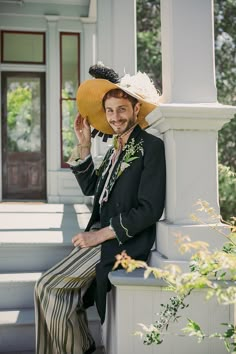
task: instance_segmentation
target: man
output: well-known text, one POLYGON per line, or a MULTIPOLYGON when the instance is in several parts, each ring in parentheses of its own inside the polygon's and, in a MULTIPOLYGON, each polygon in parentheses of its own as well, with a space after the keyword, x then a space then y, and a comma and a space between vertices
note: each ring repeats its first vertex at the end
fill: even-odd
POLYGON ((133 77, 126 76, 120 81, 98 78, 85 81, 78 89, 77 100, 80 113, 75 119, 74 128, 79 142, 69 161, 72 170, 82 190, 85 195, 94 195, 93 211, 86 230, 74 236, 72 240, 75 247, 71 254, 50 270, 37 282, 35 289, 36 323, 37 331, 37 353, 43 354, 66 353, 80 354, 85 353, 89 354, 95 352, 95 344, 88 328, 85 309, 93 304, 95 300, 102 324, 105 318, 106 294, 110 289, 108 274, 111 270, 115 261, 115 256, 125 250, 133 258, 146 261, 155 238, 156 223, 163 213, 165 193, 165 163, 164 148, 162 140, 147 133, 140 127, 147 127, 147 115, 158 106, 152 102, 148 101, 147 92, 159 99, 156 91, 148 78, 144 75, 139 74, 133 77), (101 134, 114 135, 114 144, 108 151, 100 167, 95 169, 90 151, 91 145, 91 135, 90 124, 101 134))

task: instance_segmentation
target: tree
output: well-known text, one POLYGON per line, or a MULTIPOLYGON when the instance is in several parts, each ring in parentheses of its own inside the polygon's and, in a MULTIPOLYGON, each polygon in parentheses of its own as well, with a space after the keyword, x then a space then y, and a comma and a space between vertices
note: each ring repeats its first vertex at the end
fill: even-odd
POLYGON ((161 72, 162 72, 161 61, 161 31, 160 16, 160 0, 137 0, 137 47, 138 69, 147 73, 154 82, 156 87, 161 91, 162 85, 161 81, 162 77, 161 72))
MULTIPOLYGON (((215 47, 216 69, 216 78, 218 93, 218 99, 220 103, 236 105, 236 91, 235 87, 236 77, 236 0, 215 0, 215 47)), ((222 130, 219 133, 219 161, 223 164, 230 167, 230 169, 236 172, 236 115, 232 121, 224 126, 222 130)))

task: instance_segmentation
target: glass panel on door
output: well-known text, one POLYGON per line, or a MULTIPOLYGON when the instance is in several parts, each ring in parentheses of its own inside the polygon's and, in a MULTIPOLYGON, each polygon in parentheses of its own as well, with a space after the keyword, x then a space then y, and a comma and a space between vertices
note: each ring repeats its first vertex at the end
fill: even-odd
POLYGON ((13 152, 24 152, 28 151, 33 152, 40 151, 41 147, 40 128, 40 78, 32 78, 29 80, 18 78, 8 78, 7 83, 7 150, 13 152))
POLYGON ((46 195, 46 163, 45 142, 46 138, 45 129, 45 116, 44 73, 3 73, 2 87, 3 87, 3 141, 3 199, 45 199, 46 195))

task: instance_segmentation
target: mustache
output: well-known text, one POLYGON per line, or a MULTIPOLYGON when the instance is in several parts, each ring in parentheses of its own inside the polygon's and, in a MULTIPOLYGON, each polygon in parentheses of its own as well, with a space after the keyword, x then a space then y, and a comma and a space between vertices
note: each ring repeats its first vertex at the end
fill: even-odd
POLYGON ((112 120, 109 122, 110 124, 121 123, 127 122, 127 120, 125 119, 121 119, 117 120, 112 120))

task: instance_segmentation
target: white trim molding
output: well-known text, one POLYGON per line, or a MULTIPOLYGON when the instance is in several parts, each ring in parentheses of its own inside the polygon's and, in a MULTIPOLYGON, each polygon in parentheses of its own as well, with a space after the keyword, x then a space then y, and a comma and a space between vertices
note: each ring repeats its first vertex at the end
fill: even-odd
POLYGON ((224 105, 219 103, 187 104, 176 104, 178 103, 165 104, 163 103, 152 112, 151 112, 147 118, 148 123, 153 127, 151 128, 156 128, 159 132, 163 133, 170 129, 181 130, 212 130, 217 131, 221 129, 223 125, 229 122, 234 116, 236 112, 236 106, 224 105))

